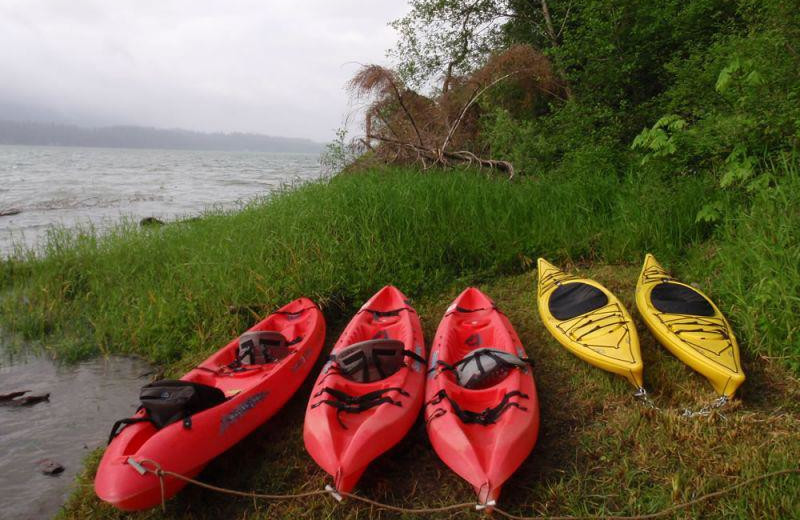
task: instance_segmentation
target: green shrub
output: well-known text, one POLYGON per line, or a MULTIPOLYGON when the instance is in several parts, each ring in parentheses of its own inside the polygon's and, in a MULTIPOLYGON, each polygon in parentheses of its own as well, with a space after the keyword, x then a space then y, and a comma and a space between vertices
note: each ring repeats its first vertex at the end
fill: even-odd
POLYGON ((720 228, 718 242, 710 247, 710 258, 696 258, 689 269, 694 273, 703 275, 713 280, 714 295, 733 323, 746 351, 780 358, 796 370, 800 369, 800 236, 800 163, 796 156, 782 161, 770 169, 776 184, 758 193, 749 209, 737 214, 729 214, 720 228))

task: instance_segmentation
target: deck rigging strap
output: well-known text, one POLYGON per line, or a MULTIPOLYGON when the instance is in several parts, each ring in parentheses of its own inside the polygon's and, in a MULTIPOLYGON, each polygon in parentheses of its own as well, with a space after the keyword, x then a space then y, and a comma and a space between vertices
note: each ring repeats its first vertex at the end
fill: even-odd
POLYGON ((395 392, 407 398, 411 395, 400 387, 391 387, 377 390, 358 396, 352 396, 340 390, 329 387, 324 387, 320 391, 313 395, 314 398, 321 397, 325 392, 335 399, 323 399, 311 405, 312 410, 324 404, 332 407, 337 410, 336 416, 337 420, 343 429, 348 429, 341 418, 341 413, 359 413, 382 404, 390 404, 401 408, 403 402, 394 400, 384 394, 391 392, 395 392))
MULTIPOLYGON (((466 424, 479 424, 486 426, 495 423, 504 412, 511 407, 515 407, 523 411, 527 411, 527 408, 510 399, 517 396, 521 399, 529 399, 528 395, 516 390, 506 393, 501 401, 494 407, 488 407, 481 412, 462 409, 458 403, 447 395, 446 391, 442 389, 433 396, 425 405, 435 405, 441 403, 445 398, 449 403, 454 413, 466 424)), ((437 408, 429 417, 427 421, 428 422, 445 414, 446 410, 443 408, 437 408)))

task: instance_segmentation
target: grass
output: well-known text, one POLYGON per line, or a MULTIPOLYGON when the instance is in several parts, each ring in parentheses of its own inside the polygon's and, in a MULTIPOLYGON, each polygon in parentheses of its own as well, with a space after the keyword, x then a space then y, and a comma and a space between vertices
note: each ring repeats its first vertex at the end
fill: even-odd
POLYGON ((541 253, 555 259, 572 258, 638 261, 648 249, 665 258, 675 258, 686 245, 702 240, 706 231, 692 217, 702 205, 708 182, 689 177, 645 182, 598 174, 541 180, 525 179, 513 184, 468 172, 421 174, 415 171, 393 169, 333 178, 282 192, 235 213, 211 215, 197 221, 151 229, 123 225, 101 239, 92 232, 54 232, 41 255, 24 253, 0 264, 0 288, 6 295, 0 302, 0 324, 28 339, 52 338, 47 345, 53 355, 69 359, 110 352, 139 354, 159 363, 173 362, 188 353, 207 353, 210 346, 229 338, 264 311, 304 293, 327 307, 346 314, 382 285, 392 282, 417 295, 435 294, 455 280, 471 283, 522 271, 541 253), (670 200, 658 195, 667 189, 675 194, 670 200))
POLYGON ((774 187, 757 194, 750 209, 731 215, 723 225, 718 240, 697 251, 701 256, 688 264, 692 272, 706 276, 706 284, 713 283, 720 300, 735 323, 741 335, 747 339, 751 350, 777 359, 791 367, 796 373, 800 373, 800 268, 800 162, 796 157, 773 165, 768 174, 777 181, 774 187))
MULTIPOLYGON (((535 312, 535 272, 503 277, 480 285, 508 315, 531 357, 541 405, 541 433, 534 452, 505 486, 501 499, 502 508, 520 515, 647 514, 762 473, 796 466, 800 449, 800 383, 777 362, 743 353, 748 379, 736 401, 722 415, 688 420, 678 416, 683 407, 697 408, 713 399, 714 393, 708 382, 657 345, 639 321, 647 385, 662 411, 649 410, 636 402, 628 382, 583 363, 557 344, 548 334, 535 312)), ((311 379, 274 419, 208 466, 199 478, 219 486, 272 493, 292 493, 322 488, 331 479, 310 460, 302 445, 302 417, 312 383, 311 379)), ((434 506, 473 501, 473 491, 437 458, 420 422, 400 445, 373 463, 358 486, 358 493, 370 498, 405 507, 434 506)), ((158 509, 129 516, 138 519, 153 518, 405 518, 401 515, 354 503, 335 504, 327 496, 292 502, 268 502, 225 496, 190 487, 168 502, 165 515, 158 509)), ((730 518, 790 518, 800 510, 797 475, 767 480, 693 508, 677 517, 730 518)), ((76 491, 61 514, 61 518, 129 518, 95 499, 91 484, 100 453, 92 454, 76 491)), ((633 291, 639 265, 596 265, 585 270, 569 266, 604 283, 633 310, 633 291)), ((447 305, 463 287, 457 284, 414 302, 423 320, 426 338, 430 339, 447 305)), ((342 319, 331 325, 327 347, 331 346, 344 324, 342 319)), ((440 518, 478 517, 473 513, 457 513, 440 518)))

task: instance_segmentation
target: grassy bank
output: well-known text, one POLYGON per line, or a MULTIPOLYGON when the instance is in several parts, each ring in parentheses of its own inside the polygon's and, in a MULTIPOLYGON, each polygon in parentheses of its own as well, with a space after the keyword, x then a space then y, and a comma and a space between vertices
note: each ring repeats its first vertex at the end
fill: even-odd
POLYGON ((304 293, 334 312, 349 312, 382 285, 392 282, 411 294, 431 295, 457 280, 470 283, 527 269, 541 253, 557 261, 565 258, 639 262, 646 250, 676 260, 685 248, 706 236, 704 228, 693 221, 710 183, 690 177, 647 181, 601 172, 579 176, 522 180, 514 184, 469 172, 421 174, 411 170, 383 170, 310 184, 253 204, 242 211, 154 229, 120 228, 101 240, 91 233, 54 233, 40 257, 5 262, 0 269, 0 281, 7 294, 0 307, 2 325, 29 338, 50 338, 46 346, 56 355, 68 358, 111 352, 136 353, 157 362, 172 362, 190 353, 202 353, 238 332, 264 311, 304 293))
MULTIPOLYGON (((800 383, 775 362, 744 353, 748 379, 736 404, 721 416, 689 420, 679 417, 682 407, 699 407, 715 396, 708 383, 660 347, 649 334, 641 333, 646 382, 662 411, 652 411, 635 402, 629 383, 585 364, 568 353, 551 338, 535 313, 534 271, 481 284, 509 316, 535 365, 533 369, 541 402, 541 434, 534 452, 505 486, 500 502, 505 509, 520 515, 644 514, 714 491, 748 477, 796 465, 800 444, 800 383)), ((239 445, 210 464, 200 477, 204 481, 225 487, 271 493, 292 493, 320 489, 330 478, 312 462, 302 445, 302 421, 311 383, 310 379, 282 412, 239 445)), ((438 459, 429 444, 421 422, 399 446, 374 462, 362 480, 357 492, 370 498, 405 507, 434 506, 473 501, 473 491, 438 459)), ((168 503, 166 515, 157 509, 132 518, 412 518, 354 503, 335 504, 329 497, 317 497, 309 500, 272 503, 222 495, 190 487, 168 503)), ((692 509, 677 517, 730 518, 790 518, 800 507, 797 477, 779 477, 744 489, 692 509)), ((61 518, 129 518, 98 501, 93 494, 91 483, 100 453, 91 456, 85 473, 61 518)), ((578 270, 606 283, 632 309, 632 297, 639 266, 612 265, 578 270)), ((414 302, 422 318, 426 338, 430 340, 445 309, 462 287, 454 286, 414 302)), ((338 322, 331 327, 326 347, 330 347, 344 323, 338 322)), ((476 514, 460 513, 438 518, 478 518, 476 514)))

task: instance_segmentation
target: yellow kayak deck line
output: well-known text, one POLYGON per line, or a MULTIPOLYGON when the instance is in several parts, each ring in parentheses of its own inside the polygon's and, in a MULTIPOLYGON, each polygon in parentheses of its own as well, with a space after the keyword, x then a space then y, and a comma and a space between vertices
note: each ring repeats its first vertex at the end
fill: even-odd
POLYGON ((683 362, 707 378, 721 396, 731 397, 746 378, 741 366, 739 348, 730 325, 718 308, 703 292, 671 277, 651 254, 647 254, 636 288, 636 301, 637 307, 646 325, 659 342, 683 362))
POLYGON ((631 316, 615 295, 596 281, 566 273, 540 257, 538 263, 538 288, 537 297, 539 313, 545 326, 558 342, 575 355, 593 365, 626 378, 638 389, 643 388, 643 367, 638 336, 631 316))

